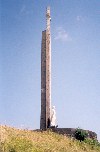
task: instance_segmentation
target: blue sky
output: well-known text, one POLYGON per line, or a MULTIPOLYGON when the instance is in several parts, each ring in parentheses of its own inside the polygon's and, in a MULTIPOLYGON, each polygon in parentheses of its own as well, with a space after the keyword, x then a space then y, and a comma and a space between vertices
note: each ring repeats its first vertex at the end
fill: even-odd
POLYGON ((68 127, 75 128, 79 127, 84 129, 88 129, 94 131, 98 134, 98 138, 100 139, 100 1, 98 0, 52 0, 53 1, 47 0, 0 0, 0 124, 4 124, 12 126, 26 128, 35 129, 40 127, 40 122, 41 84, 41 42, 42 30, 44 30, 46 26, 45 12, 48 5, 51 7, 51 16, 52 60, 52 105, 55 105, 56 109, 57 117, 57 122, 59 127, 68 127))

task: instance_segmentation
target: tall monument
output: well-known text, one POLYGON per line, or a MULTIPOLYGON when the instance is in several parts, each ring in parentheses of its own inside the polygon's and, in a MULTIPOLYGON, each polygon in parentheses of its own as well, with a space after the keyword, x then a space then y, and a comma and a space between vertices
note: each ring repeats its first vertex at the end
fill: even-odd
POLYGON ((43 129, 44 130, 50 127, 51 121, 51 44, 50 27, 50 23, 51 19, 50 14, 50 7, 47 7, 46 12, 46 30, 42 31, 42 37, 41 54, 41 112, 40 125, 40 129, 43 129))

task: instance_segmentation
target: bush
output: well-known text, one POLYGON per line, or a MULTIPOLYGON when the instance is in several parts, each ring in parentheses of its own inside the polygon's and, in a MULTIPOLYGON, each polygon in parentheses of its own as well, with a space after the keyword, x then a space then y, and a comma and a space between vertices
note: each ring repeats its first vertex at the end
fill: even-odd
POLYGON ((78 128, 77 130, 76 128, 75 134, 75 138, 78 140, 80 140, 80 142, 85 140, 88 135, 86 131, 83 130, 78 128))
POLYGON ((88 138, 85 140, 85 143, 89 143, 87 144, 92 145, 99 146, 100 148, 100 143, 97 141, 99 140, 88 138))

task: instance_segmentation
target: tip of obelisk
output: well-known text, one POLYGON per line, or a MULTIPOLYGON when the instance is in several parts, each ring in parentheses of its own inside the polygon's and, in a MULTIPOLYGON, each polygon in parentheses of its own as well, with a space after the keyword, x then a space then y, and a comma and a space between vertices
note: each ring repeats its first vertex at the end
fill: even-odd
POLYGON ((50 10, 50 6, 47 6, 46 9, 49 10, 50 10))

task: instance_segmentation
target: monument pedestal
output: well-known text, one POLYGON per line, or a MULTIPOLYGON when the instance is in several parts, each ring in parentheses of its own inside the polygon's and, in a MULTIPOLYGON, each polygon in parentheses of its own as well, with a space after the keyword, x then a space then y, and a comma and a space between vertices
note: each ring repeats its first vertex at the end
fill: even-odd
MULTIPOLYGON (((75 137, 75 130, 76 132, 77 128, 50 128, 53 132, 64 135, 71 137, 75 137)), ((97 141, 97 134, 94 132, 87 130, 85 130, 81 129, 86 132, 87 132, 88 136, 87 137, 92 139, 96 139, 97 141)))

